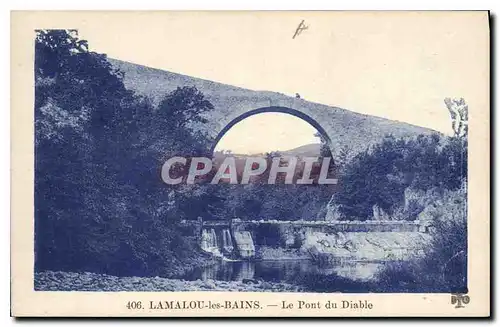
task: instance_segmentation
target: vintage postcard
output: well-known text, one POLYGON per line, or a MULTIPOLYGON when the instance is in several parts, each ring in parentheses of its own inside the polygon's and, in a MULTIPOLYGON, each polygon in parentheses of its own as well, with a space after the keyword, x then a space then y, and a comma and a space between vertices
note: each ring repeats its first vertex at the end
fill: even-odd
POLYGON ((486 317, 490 315, 490 213, 489 190, 490 164, 490 49, 489 15, 488 11, 396 12, 213 12, 123 11, 49 12, 19 11, 11 14, 12 163, 11 270, 12 316, 217 317, 486 317))

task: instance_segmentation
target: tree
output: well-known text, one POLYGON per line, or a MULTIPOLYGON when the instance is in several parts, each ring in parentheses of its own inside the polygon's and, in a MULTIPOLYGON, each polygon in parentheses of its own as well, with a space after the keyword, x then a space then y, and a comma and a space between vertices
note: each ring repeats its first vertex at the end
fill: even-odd
POLYGON ((396 290, 405 289, 409 291, 418 291, 462 293, 467 293, 467 161, 467 115, 468 108, 463 99, 451 101, 448 97, 445 102, 450 113, 454 132, 454 136, 446 139, 445 145, 440 148, 437 155, 438 160, 434 161, 436 151, 426 151, 421 159, 417 156, 411 156, 408 160, 423 168, 414 176, 413 185, 426 189, 433 185, 432 180, 442 180, 441 184, 444 189, 439 198, 434 200, 423 212, 430 225, 431 244, 424 257, 415 262, 399 263, 393 268, 382 270, 380 283, 385 284, 396 290), (421 165, 422 159, 427 159, 429 165, 421 165))
POLYGON ((462 178, 467 174, 467 166, 463 152, 465 148, 461 146, 461 141, 454 139, 445 139, 435 134, 430 136, 421 135, 414 139, 397 139, 391 136, 386 137, 381 143, 357 155, 345 166, 340 177, 340 189, 334 196, 335 203, 339 204, 341 212, 349 219, 358 219, 365 220, 371 218, 373 205, 377 205, 388 213, 393 213, 404 201, 404 192, 408 187, 425 191, 433 188, 455 190, 460 187, 462 178))
POLYGON ((349 162, 352 150, 350 146, 346 144, 341 147, 338 160, 337 161, 339 167, 345 167, 348 162, 349 162))
POLYGON ((467 136, 468 130, 468 106, 463 98, 457 99, 445 98, 444 102, 450 114, 452 122, 452 128, 454 132, 455 137, 463 138, 467 136))
POLYGON ((35 224, 35 259, 38 268, 43 269, 47 266, 65 268, 78 258, 78 246, 82 239, 78 233, 78 222, 86 212, 85 200, 90 188, 88 181, 87 164, 92 153, 91 138, 88 130, 92 108, 98 103, 94 92, 100 92, 99 88, 92 86, 101 82, 97 73, 102 73, 107 70, 112 76, 109 66, 99 66, 103 57, 96 57, 88 51, 86 41, 78 40, 76 31, 57 30, 45 31, 37 31, 35 43, 35 224))
POLYGON ((180 269, 200 254, 189 239, 181 237, 176 224, 181 218, 194 216, 204 209, 196 205, 208 192, 203 189, 176 189, 163 184, 159 175, 164 156, 169 154, 168 150, 190 154, 203 152, 207 141, 205 136, 191 128, 190 123, 204 124, 203 114, 213 107, 196 88, 180 88, 166 95, 159 108, 154 108, 150 100, 139 96, 124 88, 122 73, 113 68, 104 55, 89 51, 87 42, 79 39, 75 30, 37 30, 35 45, 35 270, 81 270, 120 275, 141 275, 167 273, 180 269))

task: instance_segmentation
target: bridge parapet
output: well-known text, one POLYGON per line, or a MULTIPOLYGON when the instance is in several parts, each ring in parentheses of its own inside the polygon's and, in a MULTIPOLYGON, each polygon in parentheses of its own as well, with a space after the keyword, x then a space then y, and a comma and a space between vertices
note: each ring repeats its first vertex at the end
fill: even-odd
POLYGON ((297 220, 293 221, 277 220, 248 220, 246 221, 238 219, 227 220, 205 221, 199 219, 195 221, 189 221, 187 220, 181 221, 181 225, 185 227, 190 226, 200 228, 229 228, 241 230, 254 228, 260 225, 273 225, 280 226, 284 228, 305 228, 315 230, 321 230, 335 232, 427 232, 426 225, 417 220, 411 221, 383 221, 377 220, 355 221, 311 221, 297 220))

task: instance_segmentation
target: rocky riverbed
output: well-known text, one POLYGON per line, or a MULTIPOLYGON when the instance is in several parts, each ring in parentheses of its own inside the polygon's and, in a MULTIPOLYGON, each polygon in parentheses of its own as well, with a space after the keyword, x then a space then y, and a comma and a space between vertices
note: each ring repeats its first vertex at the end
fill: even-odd
POLYGON ((85 272, 81 273, 69 272, 60 272, 47 271, 43 272, 35 273, 34 287, 38 291, 105 291, 109 292, 126 291, 227 291, 238 292, 242 291, 255 292, 296 292, 302 290, 297 286, 284 283, 273 283, 259 280, 247 279, 240 281, 194 280, 196 281, 189 281, 156 277, 121 277, 85 272))

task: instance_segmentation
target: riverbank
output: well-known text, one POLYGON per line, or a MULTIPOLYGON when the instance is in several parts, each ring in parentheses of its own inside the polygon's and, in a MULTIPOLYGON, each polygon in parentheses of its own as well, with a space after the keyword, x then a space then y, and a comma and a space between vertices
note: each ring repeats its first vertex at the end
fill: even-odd
POLYGON ((158 277, 122 277, 85 272, 81 273, 69 272, 60 272, 47 271, 43 272, 35 273, 34 284, 35 291, 104 291, 108 292, 129 291, 215 291, 242 292, 242 291, 253 292, 298 292, 302 290, 299 286, 283 283, 276 283, 257 280, 229 281, 203 280, 187 281, 183 280, 158 277))
POLYGON ((211 266, 218 263, 221 259, 210 254, 201 253, 176 264, 172 264, 167 266, 162 270, 158 273, 167 278, 174 279, 178 279, 182 276, 191 271, 198 268, 211 266))

